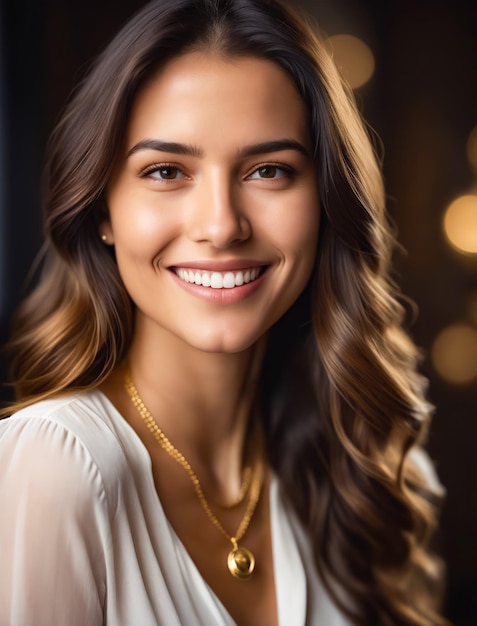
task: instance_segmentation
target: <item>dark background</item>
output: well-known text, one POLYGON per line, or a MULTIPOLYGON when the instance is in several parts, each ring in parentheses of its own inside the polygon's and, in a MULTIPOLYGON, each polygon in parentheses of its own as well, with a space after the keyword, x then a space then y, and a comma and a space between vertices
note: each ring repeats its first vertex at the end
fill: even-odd
MULTIPOLYGON (((417 303, 419 314, 411 332, 427 355, 437 334, 450 323, 467 320, 470 301, 477 299, 477 256, 464 258, 449 249, 440 227, 445 206, 456 196, 477 189, 477 172, 472 170, 466 157, 466 141, 471 130, 477 123, 477 2, 462 0, 302 0, 296 4, 307 8, 327 34, 349 33, 364 39, 373 50, 377 68, 371 81, 356 92, 362 111, 385 145, 384 169, 389 197, 389 209, 398 226, 399 239, 408 253, 397 258, 398 280, 404 291, 417 303)), ((82 0, 81 4, 56 0, 2 0, 0 15, 0 340, 3 344, 13 306, 18 302, 30 267, 41 243, 39 196, 41 167, 45 142, 69 92, 86 71, 88 64, 131 13, 145 3, 135 0, 82 0)), ((430 399, 437 407, 428 448, 448 493, 443 512, 440 546, 448 565, 447 615, 459 626, 477 625, 477 383, 454 387, 438 377, 427 357, 422 368, 430 380, 430 399)), ((1 381, 5 380, 5 363, 1 363, 1 381)), ((8 398, 8 389, 2 390, 2 398, 8 398)))

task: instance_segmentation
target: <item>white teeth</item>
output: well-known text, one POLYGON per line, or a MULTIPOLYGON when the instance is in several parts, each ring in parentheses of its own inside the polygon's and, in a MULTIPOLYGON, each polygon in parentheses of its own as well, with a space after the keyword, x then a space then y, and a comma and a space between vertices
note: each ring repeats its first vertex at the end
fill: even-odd
POLYGON ((260 274, 260 268, 256 267, 242 271, 233 272, 231 271, 223 273, 217 272, 208 272, 194 271, 176 267, 175 272, 178 277, 185 282, 192 283, 206 287, 210 287, 214 289, 229 289, 241 286, 255 280, 260 274))
POLYGON ((235 278, 233 272, 229 272, 224 275, 223 280, 223 287, 226 288, 231 288, 235 287, 235 278))
POLYGON ((211 276, 211 287, 215 289, 219 289, 223 288, 223 278, 221 274, 217 272, 213 272, 211 276))

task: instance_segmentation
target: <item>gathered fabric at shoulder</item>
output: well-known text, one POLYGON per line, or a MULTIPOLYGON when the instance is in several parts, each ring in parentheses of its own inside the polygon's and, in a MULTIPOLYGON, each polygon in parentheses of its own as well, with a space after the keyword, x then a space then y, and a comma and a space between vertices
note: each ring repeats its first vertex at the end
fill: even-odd
POLYGON ((40 416, 27 410, 0 422, 0 623, 20 625, 34 624, 38 626, 102 624, 105 598, 105 572, 104 549, 109 540, 107 503, 100 473, 84 444, 73 432, 44 413, 40 416))

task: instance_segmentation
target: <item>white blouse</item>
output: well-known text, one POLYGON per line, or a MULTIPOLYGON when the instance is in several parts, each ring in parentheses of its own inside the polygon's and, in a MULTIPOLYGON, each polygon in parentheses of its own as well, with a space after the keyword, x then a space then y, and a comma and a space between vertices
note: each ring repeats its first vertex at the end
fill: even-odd
MULTIPOLYGON (((201 575, 165 516, 154 485, 149 454, 139 437, 101 391, 90 392, 37 403, 0 422, 0 626, 233 626, 235 622, 201 575)), ((349 626, 349 622, 332 603, 316 573, 312 560, 310 543, 298 521, 282 497, 276 477, 270 488, 271 530, 279 626, 349 626)))

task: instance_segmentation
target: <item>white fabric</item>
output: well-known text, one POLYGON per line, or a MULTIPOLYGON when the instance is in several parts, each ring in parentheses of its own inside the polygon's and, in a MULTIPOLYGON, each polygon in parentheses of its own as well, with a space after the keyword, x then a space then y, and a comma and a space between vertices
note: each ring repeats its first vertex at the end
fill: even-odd
MULTIPOLYGON (((179 626, 232 626, 234 622, 223 605, 204 580, 166 518, 155 490, 149 456, 141 440, 100 391, 91 392, 38 403, 0 422, 0 626, 179 626)), ((272 546, 280 626, 348 626, 349 622, 337 611, 323 588, 312 564, 310 544, 301 527, 281 497, 278 481, 274 479, 270 490, 272 546)))

